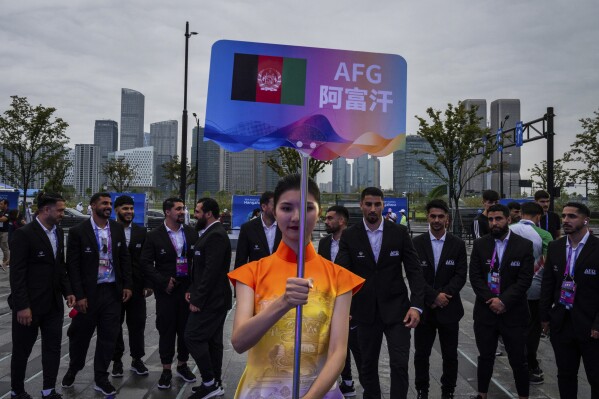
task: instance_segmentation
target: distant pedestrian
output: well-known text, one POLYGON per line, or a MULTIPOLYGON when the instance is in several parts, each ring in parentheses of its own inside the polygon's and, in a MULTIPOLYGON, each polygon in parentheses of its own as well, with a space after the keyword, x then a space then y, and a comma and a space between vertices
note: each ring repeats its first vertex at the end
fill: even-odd
POLYGON ((84 208, 82 202, 79 202, 76 206, 75 210, 76 209, 79 212, 83 212, 84 208))
POLYGON ((539 227, 549 232, 552 236, 554 240, 560 238, 561 234, 561 220, 558 214, 549 210, 550 202, 550 195, 547 191, 543 190, 539 190, 534 194, 535 202, 538 203, 543 209, 544 213, 540 220, 539 227))
POLYGON ((515 201, 514 201, 507 203, 507 206, 510 211, 510 215, 511 223, 513 224, 518 223, 521 219, 521 204, 515 201))
POLYGON ((400 224, 407 227, 408 226, 408 222, 405 209, 401 209, 400 212, 400 224))
POLYGON ((487 216, 488 209, 499 202, 499 193, 493 190, 485 190, 482 195, 483 211, 477 215, 473 221, 472 228, 472 234, 475 239, 479 238, 484 236, 490 232, 489 224, 487 216))
POLYGON ((0 199, 0 249, 3 254, 3 258, 1 266, 5 272, 9 266, 10 262, 10 251, 8 243, 9 229, 10 220, 9 215, 9 201, 5 199, 0 199))

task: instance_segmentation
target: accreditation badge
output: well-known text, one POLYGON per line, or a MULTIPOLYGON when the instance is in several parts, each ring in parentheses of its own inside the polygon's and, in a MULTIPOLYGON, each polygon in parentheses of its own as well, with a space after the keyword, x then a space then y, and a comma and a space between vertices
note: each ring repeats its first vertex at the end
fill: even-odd
POLYGON ((176 276, 179 277, 187 277, 188 275, 188 265, 187 258, 182 256, 177 258, 176 263, 176 276))
POLYGON ((99 259, 98 276, 98 280, 104 280, 109 278, 112 271, 111 265, 110 263, 110 259, 99 259))
POLYGON ((572 280, 564 280, 562 283, 559 303, 563 305, 568 309, 572 309, 575 298, 576 288, 576 283, 572 280))
POLYGON ((500 280, 501 280, 499 272, 494 272, 492 271, 488 273, 488 286, 492 293, 496 295, 500 295, 500 280))

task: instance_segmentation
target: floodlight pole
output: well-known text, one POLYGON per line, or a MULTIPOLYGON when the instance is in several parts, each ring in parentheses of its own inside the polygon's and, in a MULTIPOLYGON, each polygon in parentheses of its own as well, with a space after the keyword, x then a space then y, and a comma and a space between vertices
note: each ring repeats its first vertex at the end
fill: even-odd
MULTIPOLYGON (((304 278, 305 255, 306 241, 306 220, 307 206, 308 184, 308 164, 309 156, 298 150, 301 160, 301 177, 300 198, 301 210, 300 208, 299 249, 297 259, 297 278, 304 278)), ((301 359, 302 316, 302 305, 298 305, 296 308, 295 333, 294 354, 293 382, 292 399, 299 399, 301 359)))
POLYGON ((182 129, 181 133, 182 137, 181 160, 180 190, 180 198, 185 202, 187 182, 187 124, 188 120, 187 111, 187 92, 188 70, 188 46, 189 38, 193 35, 197 35, 197 32, 189 32, 189 22, 186 22, 185 43, 185 55, 184 78, 184 105, 182 117, 182 129))

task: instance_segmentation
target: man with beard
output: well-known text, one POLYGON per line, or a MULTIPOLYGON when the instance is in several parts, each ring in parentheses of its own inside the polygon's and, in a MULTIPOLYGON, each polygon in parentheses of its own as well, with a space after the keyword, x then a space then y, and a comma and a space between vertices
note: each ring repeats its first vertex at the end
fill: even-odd
POLYGON ((477 370, 478 388, 478 395, 472 398, 486 399, 489 386, 492 375, 499 335, 502 336, 514 377, 519 398, 527 398, 529 393, 529 378, 526 354, 526 337, 530 317, 528 308, 527 293, 532 281, 534 267, 533 246, 532 242, 510 231, 508 226, 510 222, 509 210, 505 205, 497 204, 488 208, 488 219, 491 233, 474 241, 470 263, 470 281, 476 297, 473 313, 475 339, 479 353, 477 370))
POLYGON ((274 193, 271 191, 265 191, 260 198, 260 204, 261 212, 260 216, 252 219, 242 225, 240 231, 236 249, 236 254, 234 267, 236 268, 250 262, 258 260, 271 254, 277 249, 281 239, 281 233, 277 226, 274 214, 274 193))
MULTIPOLYGON (((326 213, 325 220, 326 232, 330 234, 321 239, 318 246, 318 254, 329 260, 335 262, 339 249, 339 243, 342 233, 347 227, 349 219, 349 213, 346 207, 335 205, 329 208, 326 213)), ((344 396, 349 397, 356 395, 351 369, 351 354, 352 352, 358 369, 358 375, 360 379, 360 373, 359 369, 361 362, 361 358, 356 329, 357 325, 350 320, 347 354, 344 368, 341 373, 341 377, 340 390, 344 396)), ((396 221, 390 220, 394 223, 396 221)))
POLYGON ((196 204, 194 216, 197 220, 196 229, 200 232, 200 236, 195 245, 191 283, 186 294, 186 298, 189 303, 190 314, 185 332, 185 339, 190 352, 198 367, 202 378, 202 384, 193 388, 193 394, 190 398, 202 399, 224 394, 221 378, 222 372, 223 346, 223 329, 227 312, 232 306, 232 292, 227 274, 230 268, 231 260, 231 245, 226 231, 218 218, 220 214, 218 202, 211 198, 201 198, 196 204))
POLYGON ((391 376, 390 396, 395 399, 406 398, 409 384, 408 371, 411 329, 418 325, 424 304, 424 281, 418 258, 406 227, 383 219, 384 200, 383 192, 374 186, 362 190, 360 204, 364 221, 346 229, 342 235, 337 256, 335 262, 353 272, 366 280, 364 286, 353 298, 351 309, 352 322, 356 322, 362 360, 360 367, 361 378, 364 391, 364 398, 380 398, 381 394, 378 367, 383 335, 386 337, 390 360, 391 376), (402 270, 405 270, 410 285, 411 297, 409 298, 402 270))
POLYGON ((130 369, 139 375, 148 375, 148 370, 141 359, 145 354, 144 334, 146 319, 146 297, 152 294, 152 289, 148 288, 151 284, 145 280, 139 264, 142 247, 146 237, 146 229, 139 226, 132 222, 134 218, 134 202, 132 196, 122 195, 115 199, 114 207, 118 223, 122 224, 124 228, 127 244, 131 257, 133 286, 131 299, 123 304, 121 315, 121 326, 113 358, 113 368, 111 373, 112 377, 123 377, 123 370, 122 357, 125 349, 122 325, 126 317, 129 339, 129 345, 132 361, 130 369))
POLYGON ((518 223, 521 219, 521 204, 515 201, 512 201, 507 204, 507 206, 510 212, 510 219, 512 224, 514 224, 518 223))
POLYGON ((543 209, 544 214, 542 216, 538 226, 547 231, 552 235, 553 239, 558 239, 561 235, 560 229, 561 225, 560 218, 558 214, 549 210, 550 204, 550 196, 548 192, 544 190, 540 190, 535 193, 534 198, 536 203, 538 203, 543 209))
POLYGON ((75 307, 78 313, 73 319, 68 331, 70 360, 68 369, 62 381, 62 387, 67 388, 72 387, 77 373, 84 367, 88 348, 94 332, 97 327, 97 339, 94 360, 94 369, 95 389, 108 396, 116 393, 114 386, 109 382, 107 370, 114 352, 119 329, 122 302, 127 302, 132 294, 131 262, 123 226, 109 219, 112 211, 111 195, 107 193, 95 193, 90 200, 92 215, 89 219, 70 229, 68 242, 67 257, 68 274, 73 292, 77 299, 75 307))
POLYGON ((184 335, 189 313, 189 306, 185 297, 190 281, 190 273, 194 250, 194 246, 198 236, 196 231, 191 227, 185 224, 185 207, 182 199, 171 197, 163 201, 163 209, 165 216, 164 223, 147 234, 146 240, 143 245, 140 262, 145 278, 151 282, 156 300, 156 326, 159 333, 159 352, 163 370, 158 383, 158 389, 170 389, 172 377, 171 367, 175 353, 175 341, 177 344, 177 375, 186 382, 195 382, 196 378, 188 366, 189 352, 185 343, 184 335))
POLYGON ((438 331, 443 363, 443 373, 441 377, 442 391, 441 399, 453 398, 458 372, 458 356, 457 352, 459 328, 459 321, 465 315, 459 292, 466 282, 467 272, 467 256, 465 242, 459 238, 446 231, 449 209, 444 200, 433 200, 426 205, 429 234, 422 234, 413 240, 420 262, 424 277, 426 281, 424 299, 425 305, 421 321, 414 332, 415 344, 414 366, 416 374, 415 383, 419 399, 427 399, 430 383, 429 368, 429 360, 436 335, 438 331))
POLYGON ((561 398, 578 398, 578 369, 582 358, 589 383, 591 387, 591 399, 599 399, 599 313, 599 267, 597 263, 599 256, 599 239, 589 232, 590 209, 582 203, 569 202, 564 207, 562 212, 563 230, 566 236, 549 244, 546 262, 546 270, 543 276, 540 305, 540 316, 545 333, 551 329, 550 339, 554 350, 557 367, 558 386, 561 398))
POLYGON ((488 209, 499 202, 499 193, 493 190, 485 190, 482 194, 482 201, 484 210, 481 214, 477 215, 473 221, 472 228, 472 233, 474 238, 479 238, 487 235, 490 231, 488 217, 488 209))
POLYGON ((7 300, 13 312, 12 326, 11 397, 24 399, 31 398, 25 390, 24 382, 28 359, 40 330, 42 338, 43 398, 54 399, 63 398, 55 390, 60 361, 62 330, 64 315, 62 296, 66 297, 68 306, 72 307, 75 301, 68 278, 64 258, 64 233, 58 225, 64 216, 65 200, 58 194, 40 194, 37 199, 38 215, 36 220, 15 231, 11 246, 11 263, 10 282, 11 294, 7 300))

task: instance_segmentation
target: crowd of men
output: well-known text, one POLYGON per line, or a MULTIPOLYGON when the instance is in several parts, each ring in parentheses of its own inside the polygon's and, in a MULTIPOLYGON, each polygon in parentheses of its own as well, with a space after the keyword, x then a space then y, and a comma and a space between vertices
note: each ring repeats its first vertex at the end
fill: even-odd
MULTIPOLYGON (((548 211, 550 195, 543 191, 535 193, 535 202, 503 206, 496 191, 483 192, 484 210, 473 223, 474 243, 469 261, 464 240, 447 232, 451 214, 444 200, 432 200, 425 206, 429 231, 412 239, 402 220, 384 215, 384 194, 379 188, 368 187, 361 194, 362 221, 348 227, 348 209, 335 205, 326 211, 325 224, 328 235, 319 241, 318 253, 367 280, 352 301, 346 365, 340 376, 339 388, 345 397, 356 396, 351 366, 353 356, 364 398, 381 398, 378 367, 383 335, 388 345, 392 398, 407 398, 410 340, 414 328, 415 352, 413 362, 418 399, 430 397, 430 356, 437 334, 441 345, 442 367, 440 398, 454 398, 457 381, 459 324, 465 314, 460 295, 468 277, 476 297, 473 314, 475 340, 479 352, 477 370, 478 393, 473 398, 487 398, 499 340, 503 341, 519 397, 528 398, 530 384, 543 384, 544 375, 536 356, 541 334, 548 334, 554 349, 560 398, 577 398, 578 370, 582 358, 594 399, 599 399, 599 265, 599 241, 589 230, 590 211, 583 203, 566 203, 560 216, 548 211)), ((160 360, 163 370, 156 386, 168 391, 173 377, 172 365, 176 354, 176 377, 192 384, 197 379, 188 365, 190 354, 198 367, 202 383, 192 388, 192 398, 222 397, 223 326, 234 297, 227 277, 233 252, 226 230, 219 221, 219 205, 213 198, 200 198, 195 206, 196 229, 185 224, 185 205, 182 199, 170 198, 163 202, 164 223, 150 232, 134 224, 133 198, 123 195, 112 203, 109 193, 97 193, 90 198, 91 218, 70 230, 66 249, 61 223, 66 203, 60 195, 42 194, 37 198, 37 218, 16 231, 10 243, 10 270, 13 347, 11 366, 12 398, 30 398, 24 387, 26 364, 39 332, 42 336, 43 398, 62 398, 56 390, 64 310, 63 297, 73 319, 68 329, 70 365, 62 379, 63 390, 72 387, 83 368, 92 335, 97 334, 94 362, 95 389, 108 397, 117 393, 108 377, 118 378, 124 376, 123 356, 125 349, 121 324, 126 321, 129 333, 130 371, 140 375, 149 375, 144 359, 147 296, 155 295, 160 360), (114 206, 116 220, 109 220, 114 206)), ((265 192, 260 199, 260 215, 241 226, 234 268, 276 252, 281 236, 274 213, 273 192, 265 192)))

